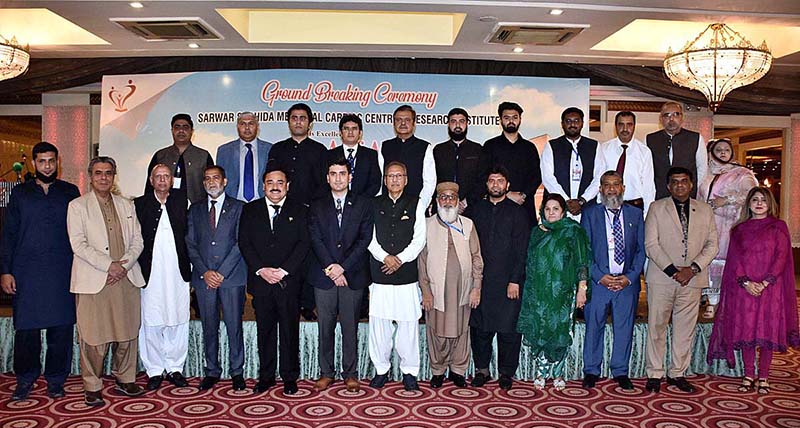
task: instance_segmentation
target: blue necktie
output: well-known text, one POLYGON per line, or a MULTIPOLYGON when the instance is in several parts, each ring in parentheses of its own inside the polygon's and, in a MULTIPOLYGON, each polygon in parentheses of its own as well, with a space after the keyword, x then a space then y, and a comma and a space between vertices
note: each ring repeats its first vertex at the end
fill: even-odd
POLYGON ((610 209, 610 210, 614 216, 612 223, 612 229, 614 241, 614 262, 621 266, 624 262, 624 241, 621 223, 620 220, 620 209, 610 209))
POLYGON ((251 201, 254 197, 254 176, 252 144, 248 143, 244 145, 247 147, 247 152, 245 156, 244 167, 244 175, 243 192, 243 196, 246 201, 251 201))

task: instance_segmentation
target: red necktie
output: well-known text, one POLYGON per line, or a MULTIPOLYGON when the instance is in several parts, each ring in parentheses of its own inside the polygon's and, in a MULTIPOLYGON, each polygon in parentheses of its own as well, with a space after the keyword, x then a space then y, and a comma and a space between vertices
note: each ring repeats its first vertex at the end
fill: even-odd
POLYGON ((213 235, 214 232, 215 234, 216 226, 216 213, 215 204, 218 202, 215 200, 211 200, 210 203, 211 203, 211 207, 209 211, 209 218, 208 218, 210 229, 213 235))
POLYGON ((622 146, 623 152, 620 156, 616 167, 616 172, 620 174, 622 176, 624 176, 624 172, 626 163, 626 155, 628 146, 627 144, 623 144, 622 146))

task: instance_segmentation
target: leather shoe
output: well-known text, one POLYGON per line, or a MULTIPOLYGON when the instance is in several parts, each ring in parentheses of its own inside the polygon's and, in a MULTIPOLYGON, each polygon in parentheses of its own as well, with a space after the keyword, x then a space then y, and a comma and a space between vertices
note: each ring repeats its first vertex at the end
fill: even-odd
POLYGON ((162 375, 156 375, 158 376, 153 376, 149 378, 145 388, 146 390, 151 391, 158 389, 161 385, 164 379, 162 375))
POLYGON ((17 401, 26 400, 30 393, 33 388, 33 383, 24 383, 22 384, 18 383, 13 394, 12 393, 11 401, 17 401))
POLYGON ((512 387, 513 383, 513 379, 509 376, 505 375, 501 375, 499 379, 499 384, 500 388, 506 391, 510 390, 512 387))
POLYGON ((146 391, 134 382, 126 383, 122 383, 116 380, 116 385, 115 390, 125 395, 130 397, 134 397, 142 395, 146 391))
POLYGON ((274 377, 264 379, 260 379, 253 388, 253 393, 257 394, 265 392, 271 388, 276 385, 276 381, 274 377))
POLYGON ((455 373, 451 371, 448 376, 448 379, 453 382, 455 386, 459 388, 463 388, 467 386, 465 376, 455 373))
POLYGON ((181 372, 176 371, 167 375, 167 380, 177 387, 188 387, 188 382, 181 372))
POLYGON ((48 385, 47 389, 47 393, 49 397, 54 399, 61 398, 65 396, 65 391, 63 387, 63 385, 48 385))
POLYGON ((660 391, 661 382, 661 378, 648 378, 648 379, 645 386, 646 391, 651 392, 656 392, 656 393, 660 391))
POLYGON ((285 395, 293 395, 297 393, 298 391, 298 386, 296 382, 297 381, 284 381, 283 391, 285 395))
POLYGON ((101 391, 85 391, 85 405, 92 407, 96 407, 105 405, 105 401, 103 400, 101 391))
POLYGON ((621 389, 626 390, 633 390, 634 388, 633 384, 630 379, 627 375, 622 375, 620 376, 614 377, 614 379, 618 384, 621 389))
POLYGON ((692 393, 696 391, 695 387, 684 377, 680 377, 674 378, 666 377, 667 384, 675 386, 680 390, 688 393, 692 393))
POLYGON ((419 391, 419 386, 415 376, 410 374, 403 374, 403 383, 405 391, 419 391))
POLYGON ((321 376, 316 382, 314 388, 317 392, 320 392, 326 390, 334 381, 335 380, 331 377, 321 376))
POLYGON ((345 381, 346 388, 347 392, 351 392, 355 393, 360 391, 360 384, 358 380, 359 379, 351 378, 347 378, 345 381))
POLYGON ((589 389, 594 388, 596 383, 599 379, 599 376, 594 374, 585 374, 582 384, 583 388, 589 389))
POLYGON ((202 390, 207 390, 212 388, 215 384, 219 382, 220 378, 219 377, 211 376, 208 376, 204 377, 199 385, 199 389, 202 390))
POLYGON ((430 384, 431 388, 435 388, 434 389, 442 387, 445 377, 442 373, 442 375, 435 375, 431 377, 430 384))
POLYGON ((484 386, 487 382, 491 380, 491 376, 485 374, 481 372, 479 372, 472 378, 471 382, 471 386, 474 387, 480 387, 484 386))
POLYGON ((246 383, 242 375, 240 374, 232 377, 232 383, 234 392, 235 391, 240 391, 245 389, 246 387, 246 383))
POLYGON ((370 382, 369 386, 372 388, 376 388, 378 389, 383 387, 387 381, 388 379, 388 372, 385 374, 376 374, 376 375, 370 382))

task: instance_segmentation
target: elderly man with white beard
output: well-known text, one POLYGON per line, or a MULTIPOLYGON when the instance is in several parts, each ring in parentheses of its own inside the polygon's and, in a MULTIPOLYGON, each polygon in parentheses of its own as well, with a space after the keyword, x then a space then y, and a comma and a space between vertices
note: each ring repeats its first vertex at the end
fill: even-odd
POLYGON ((471 220, 458 214, 459 186, 453 182, 442 182, 436 186, 437 215, 427 219, 427 242, 418 259, 420 287, 422 291, 422 304, 426 314, 426 332, 432 377, 430 383, 432 388, 438 388, 443 385, 445 374, 449 367, 448 378, 458 387, 466 387, 465 375, 470 359, 470 341, 469 326, 470 312, 480 303, 483 263, 478 236, 471 220))

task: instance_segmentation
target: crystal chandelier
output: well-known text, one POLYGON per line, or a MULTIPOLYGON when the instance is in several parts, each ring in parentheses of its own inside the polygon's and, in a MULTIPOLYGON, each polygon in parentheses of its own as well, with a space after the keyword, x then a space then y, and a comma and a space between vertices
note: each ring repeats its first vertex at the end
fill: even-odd
POLYGON ((0 81, 16 77, 26 72, 28 68, 30 59, 29 48, 21 46, 13 36, 11 40, 6 39, 0 35, 0 81))
POLYGON ((721 22, 710 25, 692 41, 686 44, 681 51, 674 53, 669 49, 664 62, 664 70, 671 81, 677 85, 702 92, 708 100, 710 109, 715 113, 725 97, 731 90, 751 84, 762 78, 770 69, 772 62, 772 54, 764 41, 757 49, 740 34, 721 22))

